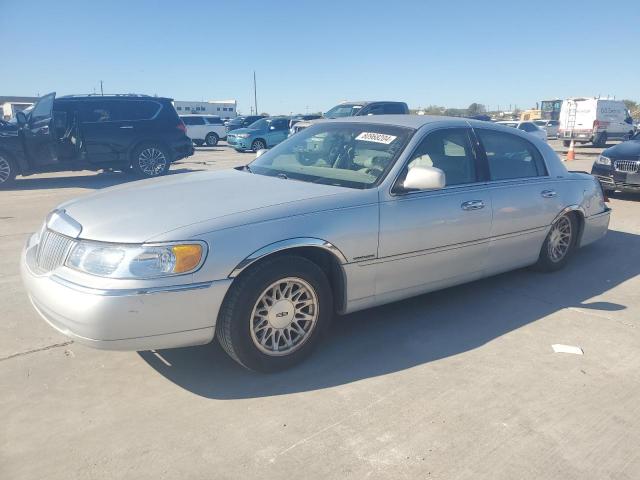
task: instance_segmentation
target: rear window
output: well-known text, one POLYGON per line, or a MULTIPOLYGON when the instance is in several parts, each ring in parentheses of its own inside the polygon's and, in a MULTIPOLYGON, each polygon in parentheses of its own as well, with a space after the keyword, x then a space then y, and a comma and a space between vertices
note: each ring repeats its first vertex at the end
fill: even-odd
POLYGON ((202 117, 196 116, 183 116, 185 117, 181 117, 185 125, 204 125, 205 123, 204 119, 202 117))

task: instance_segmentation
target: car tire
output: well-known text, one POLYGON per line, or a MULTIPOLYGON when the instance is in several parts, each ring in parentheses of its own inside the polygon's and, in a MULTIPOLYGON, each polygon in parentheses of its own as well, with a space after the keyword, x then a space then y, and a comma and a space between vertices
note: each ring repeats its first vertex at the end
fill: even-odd
POLYGON ((607 146, 606 145, 608 137, 606 132, 601 132, 594 138, 593 143, 592 141, 594 147, 602 148, 607 146))
POLYGON ((166 174, 169 170, 171 162, 171 158, 167 149, 160 145, 152 143, 147 143, 139 146, 133 151, 131 163, 131 167, 132 173, 141 178, 154 178, 166 174))
POLYGON ((0 189, 7 188, 11 186, 15 182, 15 178, 17 174, 17 167, 15 161, 7 154, 3 152, 0 152, 0 189))
POLYGON ((551 228, 542 246, 538 260, 534 267, 537 271, 550 272, 555 271, 564 267, 574 252, 578 236, 578 223, 575 214, 569 212, 556 219, 551 228))
POLYGON ((253 152, 257 152, 259 150, 268 148, 267 147, 265 141, 261 139, 257 139, 252 142, 251 147, 251 148, 253 152))
POLYGON ((196 146, 200 147, 203 146, 204 142, 205 141, 199 140, 193 140, 193 142, 196 146))
POLYGON ((206 145, 211 147, 217 145, 219 141, 219 137, 215 132, 211 132, 206 135, 205 140, 206 145))
POLYGON ((563 140, 563 146, 569 148, 567 147, 571 147, 570 146, 571 141, 569 140, 563 140))
POLYGON ((325 333, 333 315, 333 298, 328 279, 320 267, 306 258, 295 255, 277 255, 250 267, 235 280, 226 296, 219 313, 216 328, 216 336, 221 346, 234 360, 247 369, 265 373, 287 369, 301 362, 311 354, 325 333))

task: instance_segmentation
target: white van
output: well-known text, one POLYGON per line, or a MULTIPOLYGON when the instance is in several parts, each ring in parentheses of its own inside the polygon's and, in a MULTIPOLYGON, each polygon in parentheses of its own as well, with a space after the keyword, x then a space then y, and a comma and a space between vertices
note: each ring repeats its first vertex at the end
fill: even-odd
POLYGON ((565 100, 562 105, 559 118, 559 126, 558 137, 564 141, 565 146, 569 145, 571 139, 581 143, 592 142, 594 146, 602 147, 606 145, 607 140, 622 140, 630 137, 634 132, 633 121, 626 105, 622 101, 592 97, 576 97, 565 100))

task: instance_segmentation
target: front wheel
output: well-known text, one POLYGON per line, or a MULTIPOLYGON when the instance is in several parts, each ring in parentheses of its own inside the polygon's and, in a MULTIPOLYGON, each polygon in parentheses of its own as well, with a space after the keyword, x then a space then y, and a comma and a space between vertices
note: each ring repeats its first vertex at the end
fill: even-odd
POLYGON ((162 146, 155 144, 144 144, 137 148, 133 153, 131 167, 133 173, 142 178, 151 178, 163 175, 167 173, 171 163, 168 151, 162 146))
POLYGON ((219 137, 216 133, 212 132, 211 132, 206 135, 205 140, 206 145, 211 147, 217 145, 219 141, 219 137))
POLYGON ((578 226, 575 215, 570 212, 559 217, 553 224, 544 242, 540 252, 539 258, 535 266, 537 270, 548 272, 559 270, 565 266, 573 252, 577 241, 578 226))
POLYGON ((266 149, 266 144, 263 140, 259 139, 252 141, 251 148, 253 152, 256 152, 262 149, 266 149))
POLYGON ((315 263, 297 255, 284 255, 265 260, 251 268, 236 279, 222 305, 216 327, 217 338, 224 350, 236 361, 247 369, 263 372, 273 372, 292 367, 305 359, 317 345, 330 322, 333 312, 332 292, 325 274, 315 263))
POLYGON ((17 172, 16 165, 14 161, 7 155, 1 152, 0 153, 0 189, 7 188, 14 183, 17 172))

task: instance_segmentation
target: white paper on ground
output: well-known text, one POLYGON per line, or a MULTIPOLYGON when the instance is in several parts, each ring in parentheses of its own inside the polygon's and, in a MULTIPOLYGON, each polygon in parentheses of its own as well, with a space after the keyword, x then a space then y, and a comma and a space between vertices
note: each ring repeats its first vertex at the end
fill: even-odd
POLYGON ((568 353, 572 354, 583 355, 583 351, 580 347, 576 346, 559 344, 553 344, 552 347, 554 352, 557 353, 568 353))

